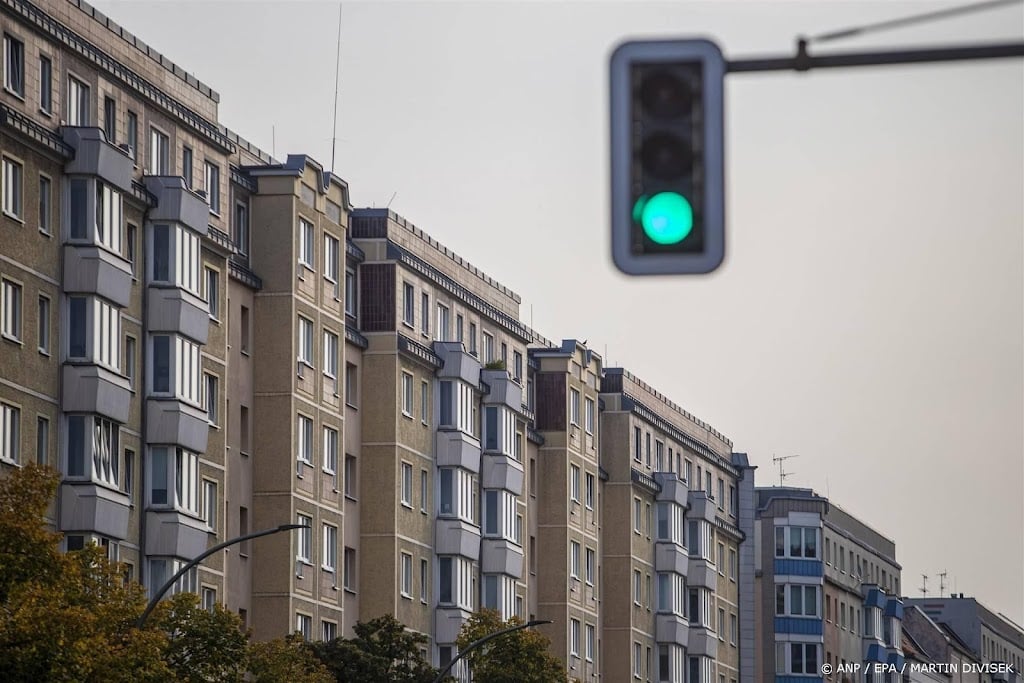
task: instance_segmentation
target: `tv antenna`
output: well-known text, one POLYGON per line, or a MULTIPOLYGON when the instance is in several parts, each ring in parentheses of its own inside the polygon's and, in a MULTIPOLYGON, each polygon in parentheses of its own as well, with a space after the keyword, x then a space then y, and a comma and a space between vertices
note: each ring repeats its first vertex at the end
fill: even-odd
POLYGON ((940 598, 944 597, 945 585, 945 579, 947 575, 947 571, 944 570, 938 574, 940 582, 940 598))
POLYGON ((776 463, 779 469, 779 485, 784 487, 784 482, 786 478, 791 476, 796 473, 790 472, 786 472, 784 468, 784 461, 793 458, 800 457, 800 455, 789 455, 787 456, 778 456, 772 458, 773 463, 776 463))
POLYGON ((928 575, 922 574, 922 579, 923 583, 921 588, 919 589, 922 594, 922 598, 927 598, 927 587, 928 575))

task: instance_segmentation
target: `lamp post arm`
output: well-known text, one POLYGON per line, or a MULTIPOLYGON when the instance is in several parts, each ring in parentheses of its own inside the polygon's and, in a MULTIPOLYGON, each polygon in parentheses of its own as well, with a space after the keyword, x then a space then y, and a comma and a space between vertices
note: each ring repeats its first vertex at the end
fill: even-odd
POLYGON ((553 623, 551 620, 531 620, 531 621, 491 633, 475 641, 462 650, 438 674, 433 683, 441 683, 443 679, 450 671, 457 662, 473 650, 493 639, 513 632, 534 626, 553 623))
POLYGON ((227 540, 210 548, 187 563, 162 585, 150 600, 145 609, 136 622, 136 627, 141 629, 152 611, 166 593, 183 575, 196 566, 203 560, 213 554, 229 546, 259 537, 299 528, 308 528, 304 525, 296 524, 285 524, 274 528, 258 531, 227 540))

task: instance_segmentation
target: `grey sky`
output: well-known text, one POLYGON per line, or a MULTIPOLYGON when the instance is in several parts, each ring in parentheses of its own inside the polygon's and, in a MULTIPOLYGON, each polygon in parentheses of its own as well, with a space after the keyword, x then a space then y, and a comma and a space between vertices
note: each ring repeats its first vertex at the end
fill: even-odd
MULTIPOLYGON (((1024 60, 831 71, 826 73, 730 76, 727 83, 729 230, 726 264, 718 275, 695 279, 629 279, 614 272, 607 253, 607 55, 623 36, 701 34, 716 37, 728 56, 789 52, 795 37, 951 6, 953 2, 676 2, 668 3, 345 3, 342 15, 342 75, 336 169, 350 184, 355 204, 391 207, 524 297, 522 317, 549 338, 578 337, 629 369, 726 434, 758 464, 761 484, 779 483, 771 455, 795 455, 788 484, 813 487, 896 541, 905 593, 918 596, 923 572, 936 595, 939 571, 947 570, 949 585, 1024 623, 1024 60)), ((95 5, 222 94, 221 121, 279 158, 302 151, 330 165, 337 3, 197 3, 96 1, 95 5)), ((824 50, 1024 37, 1024 10, 1018 7, 811 48, 824 50)))

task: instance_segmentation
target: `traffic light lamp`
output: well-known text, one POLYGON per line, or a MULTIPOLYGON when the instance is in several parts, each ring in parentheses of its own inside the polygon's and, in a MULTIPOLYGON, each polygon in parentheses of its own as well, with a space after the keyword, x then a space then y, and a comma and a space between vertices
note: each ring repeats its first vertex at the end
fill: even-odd
POLYGON ((726 62, 716 44, 704 39, 691 40, 625 42, 613 52, 610 68, 611 122, 611 217, 613 261, 620 270, 631 275, 708 273, 719 266, 724 256, 723 82, 726 62))

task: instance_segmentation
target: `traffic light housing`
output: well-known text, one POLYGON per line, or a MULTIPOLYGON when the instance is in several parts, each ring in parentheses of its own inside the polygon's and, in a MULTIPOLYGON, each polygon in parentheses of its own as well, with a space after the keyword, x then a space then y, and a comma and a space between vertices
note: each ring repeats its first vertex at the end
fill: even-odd
POLYGON ((620 270, 630 275, 707 273, 718 267, 724 258, 724 170, 723 113, 725 60, 718 46, 705 39, 659 41, 634 41, 621 44, 612 54, 610 66, 611 127, 611 231, 613 260, 620 270))

